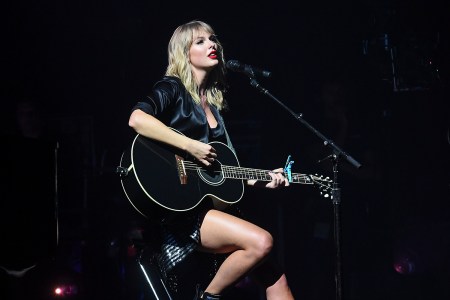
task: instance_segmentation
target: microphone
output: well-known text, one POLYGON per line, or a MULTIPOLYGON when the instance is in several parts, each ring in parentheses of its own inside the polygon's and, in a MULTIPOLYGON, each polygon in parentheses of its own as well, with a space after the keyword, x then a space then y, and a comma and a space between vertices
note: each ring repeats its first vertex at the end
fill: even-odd
POLYGON ((251 77, 256 77, 254 76, 259 75, 265 77, 269 77, 271 76, 271 72, 253 67, 249 65, 243 64, 236 60, 230 60, 226 62, 226 67, 231 70, 237 72, 241 72, 251 77))

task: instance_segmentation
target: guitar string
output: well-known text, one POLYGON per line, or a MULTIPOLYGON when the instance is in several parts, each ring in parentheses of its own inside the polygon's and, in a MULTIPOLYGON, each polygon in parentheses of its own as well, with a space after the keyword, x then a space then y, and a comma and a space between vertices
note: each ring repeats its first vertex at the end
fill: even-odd
MULTIPOLYGON (((227 171, 233 172, 233 169, 237 170, 241 170, 244 171, 240 173, 245 173, 247 170, 247 173, 254 173, 267 174, 271 171, 265 170, 257 169, 241 167, 229 166, 225 165, 221 165, 223 169, 227 169, 227 171)), ((322 176, 318 177, 318 176, 304 174, 298 173, 292 173, 298 177, 307 178, 311 178, 315 180, 319 180, 331 183, 332 181, 327 178, 323 178, 322 176)), ((189 169, 193 170, 197 170, 208 171, 205 168, 193 162, 188 161, 184 161, 184 166, 189 169)), ((215 172, 222 173, 219 171, 213 171, 215 172)))
MULTIPOLYGON (((222 171, 212 171, 216 173, 221 173, 226 175, 230 173, 233 174, 239 173, 240 174, 257 175, 258 179, 262 179, 261 176, 267 180, 271 180, 271 176, 269 174, 270 171, 265 170, 248 168, 223 165, 222 166, 222 171)), ((204 167, 200 167, 195 163, 188 161, 184 161, 184 165, 185 169, 207 171, 204 167)), ((294 173, 294 178, 298 180, 302 180, 305 182, 309 182, 310 176, 305 174, 294 173)))
MULTIPOLYGON (((256 173, 262 175, 266 177, 270 171, 264 170, 247 168, 222 165, 223 169, 228 169, 225 171, 232 172, 237 172, 232 169, 239 170, 244 171, 239 173, 256 173)), ((315 179, 313 181, 321 180, 322 181, 331 182, 330 180, 324 179, 320 177, 309 175, 297 173, 294 173, 296 179, 306 179, 311 178, 315 179)), ((185 165, 186 169, 207 171, 205 168, 201 167, 200 168, 197 164, 187 161, 185 161, 185 165)), ((225 173, 227 172, 214 171, 212 172, 221 173, 225 173)))
MULTIPOLYGON (((222 165, 221 166, 222 171, 213 171, 214 173, 218 173, 223 175, 226 177, 227 174, 235 174, 236 176, 237 171, 232 170, 248 170, 247 173, 241 171, 239 174, 256 174, 256 179, 269 181, 272 178, 267 174, 271 171, 265 170, 248 168, 222 165), (227 172, 222 170, 227 169, 227 172)), ((303 180, 302 183, 309 184, 307 183, 316 184, 321 188, 326 190, 331 189, 331 182, 328 178, 324 178, 316 176, 297 173, 293 173, 293 178, 300 180, 298 181, 294 181, 294 183, 300 182, 301 178, 303 180), (309 181, 308 178, 312 180, 312 182, 309 181), (325 181, 327 184, 322 183, 325 181)), ((184 161, 184 165, 185 169, 190 170, 199 171, 197 170, 204 171, 209 171, 204 168, 193 162, 188 161, 184 161)), ((234 177, 228 177, 231 178, 236 178, 234 177)))

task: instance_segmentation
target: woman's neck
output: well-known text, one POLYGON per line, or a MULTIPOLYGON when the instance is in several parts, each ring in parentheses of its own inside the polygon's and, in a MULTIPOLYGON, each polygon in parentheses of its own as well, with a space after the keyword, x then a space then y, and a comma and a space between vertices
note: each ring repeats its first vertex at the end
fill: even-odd
POLYGON ((201 82, 199 84, 199 96, 201 97, 206 95, 206 78, 201 82))
POLYGON ((203 93, 205 89, 208 76, 208 72, 205 70, 203 70, 193 69, 196 82, 199 87, 199 91, 203 93))

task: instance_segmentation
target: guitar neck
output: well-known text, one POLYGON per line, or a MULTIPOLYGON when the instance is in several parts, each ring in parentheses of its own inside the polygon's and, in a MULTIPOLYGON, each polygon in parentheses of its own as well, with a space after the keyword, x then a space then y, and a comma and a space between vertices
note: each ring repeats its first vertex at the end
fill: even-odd
MULTIPOLYGON (((252 180, 267 181, 273 180, 269 173, 272 171, 266 170, 247 168, 231 166, 222 165, 222 173, 225 178, 240 179, 252 180)), ((310 184, 314 184, 314 183, 310 175, 303 174, 297 173, 292 173, 291 175, 292 177, 290 183, 310 184)))

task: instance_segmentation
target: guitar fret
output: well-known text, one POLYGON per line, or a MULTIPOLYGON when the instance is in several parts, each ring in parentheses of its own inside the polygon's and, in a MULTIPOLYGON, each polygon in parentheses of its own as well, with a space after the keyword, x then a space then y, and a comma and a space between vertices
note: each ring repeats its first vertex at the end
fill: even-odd
MULTIPOLYGON (((223 176, 227 178, 257 180, 266 181, 270 181, 273 179, 270 175, 268 170, 263 170, 247 168, 231 166, 222 165, 222 170, 223 176)), ((292 173, 292 183, 314 184, 313 180, 308 175, 297 173, 292 173)))

